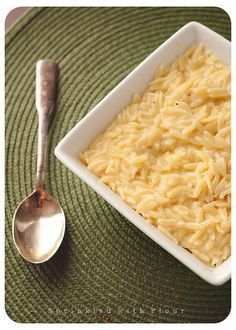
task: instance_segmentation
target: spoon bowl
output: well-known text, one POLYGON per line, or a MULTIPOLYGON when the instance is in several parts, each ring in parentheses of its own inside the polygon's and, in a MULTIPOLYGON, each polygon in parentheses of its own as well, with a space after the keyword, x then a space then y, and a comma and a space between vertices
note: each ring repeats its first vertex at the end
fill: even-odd
POLYGON ((63 210, 60 205, 49 193, 44 190, 40 191, 36 189, 32 194, 25 198, 19 205, 15 212, 13 223, 13 238, 18 251, 24 259, 33 263, 41 263, 47 261, 58 249, 63 239, 65 230, 65 218, 63 210))

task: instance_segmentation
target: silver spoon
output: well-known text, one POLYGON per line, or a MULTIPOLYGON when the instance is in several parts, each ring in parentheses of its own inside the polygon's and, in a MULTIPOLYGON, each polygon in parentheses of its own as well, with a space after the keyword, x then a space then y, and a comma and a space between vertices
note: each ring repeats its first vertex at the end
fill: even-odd
POLYGON ((15 212, 13 220, 13 238, 17 249, 23 258, 32 263, 41 263, 46 261, 53 256, 62 242, 65 230, 65 218, 63 210, 59 204, 44 188, 45 164, 47 146, 48 128, 50 117, 53 111, 55 103, 58 72, 58 67, 57 63, 51 60, 39 60, 36 65, 36 106, 38 113, 38 143, 37 166, 36 186, 34 191, 20 203, 15 212))

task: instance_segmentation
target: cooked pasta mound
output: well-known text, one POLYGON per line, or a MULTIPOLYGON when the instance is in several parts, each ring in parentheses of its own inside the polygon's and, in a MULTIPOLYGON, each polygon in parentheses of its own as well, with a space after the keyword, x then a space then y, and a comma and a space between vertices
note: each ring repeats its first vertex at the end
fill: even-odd
POLYGON ((88 150, 81 154, 80 158, 87 167, 126 202, 147 220, 175 242, 190 251, 208 265, 217 266, 230 256, 231 225, 230 212, 230 164, 231 160, 230 139, 230 69, 219 62, 215 56, 207 51, 200 45, 192 45, 184 54, 179 57, 169 66, 159 68, 156 73, 154 79, 142 95, 135 95, 130 105, 121 111, 112 123, 90 146, 88 150))

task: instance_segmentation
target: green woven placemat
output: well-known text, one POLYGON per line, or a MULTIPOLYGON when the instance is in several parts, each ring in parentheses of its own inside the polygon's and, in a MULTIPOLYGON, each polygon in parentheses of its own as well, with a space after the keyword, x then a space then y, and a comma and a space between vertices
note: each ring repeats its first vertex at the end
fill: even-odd
POLYGON ((68 131, 139 63, 185 23, 193 20, 201 22, 230 40, 230 20, 226 13, 218 8, 197 8, 34 8, 6 35, 6 312, 14 320, 20 322, 217 322, 223 320, 230 312, 230 281, 221 287, 214 287, 203 281, 131 224, 56 159, 53 153, 55 147, 68 131), (47 188, 61 203, 66 215, 67 223, 66 235, 63 244, 56 255, 47 264, 33 265, 25 262, 17 253, 12 240, 11 224, 14 211, 19 202, 33 190, 36 166, 37 116, 35 108, 35 64, 38 59, 46 57, 56 59, 60 65, 60 77, 59 96, 57 110, 50 128, 50 139, 48 157, 47 188))

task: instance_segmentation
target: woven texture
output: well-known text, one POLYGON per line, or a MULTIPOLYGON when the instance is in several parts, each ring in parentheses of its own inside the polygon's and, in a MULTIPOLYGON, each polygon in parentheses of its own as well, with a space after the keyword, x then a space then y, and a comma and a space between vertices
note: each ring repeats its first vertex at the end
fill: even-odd
POLYGON ((6 40, 6 310, 9 317, 18 322, 217 322, 223 320, 230 312, 230 281, 221 287, 214 287, 203 281, 131 224, 85 184, 74 175, 56 159, 53 153, 55 147, 68 131, 136 66, 148 55, 184 24, 193 20, 198 21, 208 26, 230 40, 230 18, 220 8, 156 8, 36 8, 32 10, 7 33, 6 40), (34 185, 36 167, 37 115, 35 108, 35 62, 41 58, 52 58, 58 61, 60 66, 60 81, 57 110, 50 126, 50 139, 47 163, 47 188, 60 202, 66 214, 67 224, 65 239, 57 254, 45 264, 35 265, 24 262, 17 252, 13 244, 11 227, 13 214, 18 203, 31 192, 34 185))

